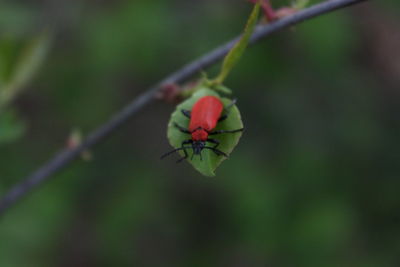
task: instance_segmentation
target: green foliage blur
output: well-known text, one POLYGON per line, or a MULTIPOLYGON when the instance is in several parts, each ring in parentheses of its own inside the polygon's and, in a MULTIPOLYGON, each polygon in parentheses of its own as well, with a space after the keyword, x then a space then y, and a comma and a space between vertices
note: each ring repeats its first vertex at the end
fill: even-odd
MULTIPOLYGON (((187 163, 176 165, 174 158, 159 161, 160 155, 171 149, 166 138, 167 123, 174 106, 159 102, 147 107, 111 137, 94 148, 91 161, 78 160, 16 205, 0 221, 0 267, 56 266, 398 266, 400 261, 400 141, 400 71, 399 1, 393 0, 367 3, 317 18, 279 33, 249 49, 226 81, 226 86, 233 89, 246 129, 237 148, 212 178, 203 177, 187 163)), ((108 119, 116 111, 167 74, 241 32, 252 6, 244 1, 215 0, 211 1, 155 0, 29 1, 5 0, 0 2, 0 40, 14 40, 19 47, 0 45, 1 65, 50 26, 56 31, 45 62, 35 68, 35 73, 7 105, 7 112, 1 110, 0 125, 12 124, 6 142, 0 143, 0 196, 65 146, 74 128, 86 134, 108 119)), ((208 70, 211 77, 217 73, 219 65, 208 70)), ((283 4, 273 0, 274 5, 283 4)))

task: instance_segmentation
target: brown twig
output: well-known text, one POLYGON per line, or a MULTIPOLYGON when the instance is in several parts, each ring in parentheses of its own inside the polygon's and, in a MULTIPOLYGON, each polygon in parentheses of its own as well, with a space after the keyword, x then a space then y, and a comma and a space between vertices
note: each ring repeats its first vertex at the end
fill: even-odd
MULTIPOLYGON (((79 145, 73 148, 62 150, 41 167, 12 188, 0 199, 0 217, 18 200, 50 178, 55 173, 67 166, 71 161, 79 157, 82 152, 98 143, 115 131, 122 125, 126 123, 131 117, 139 112, 142 108, 155 100, 155 96, 159 90, 167 85, 180 83, 190 78, 202 70, 212 65, 223 58, 240 37, 238 37, 219 47, 168 76, 163 80, 140 95, 92 133, 79 145)), ((251 38, 250 43, 254 43, 278 31, 311 18, 348 6, 365 1, 366 0, 329 0, 298 12, 292 15, 288 16, 266 25, 258 26, 251 38)))

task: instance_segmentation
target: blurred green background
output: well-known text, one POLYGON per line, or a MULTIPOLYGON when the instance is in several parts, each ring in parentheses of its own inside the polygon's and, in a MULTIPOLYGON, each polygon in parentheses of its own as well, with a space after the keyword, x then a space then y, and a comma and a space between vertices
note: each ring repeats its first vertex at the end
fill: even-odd
MULTIPOLYGON (((166 136, 166 124, 174 107, 164 103, 151 104, 110 138, 92 149, 93 161, 77 161, 15 206, 0 221, 0 267, 60 266, 400 266, 400 123, 400 3, 396 0, 367 3, 318 18, 279 33, 249 49, 226 83, 238 99, 246 129, 239 145, 231 156, 218 170, 215 178, 204 178, 186 163, 175 165, 173 157, 160 162, 159 156, 170 149, 166 136)), ((206 1, 118 0, 43 0, 27 1, 7 0, 0 3, 0 91, 4 89, 20 53, 45 29, 55 29, 51 48, 39 69, 36 61, 34 78, 24 84, 16 97, 2 107, 0 117, 0 195, 46 161, 64 146, 72 130, 78 128, 86 135, 137 95, 169 73, 241 32, 251 7, 246 1, 210 0, 206 1)), ((276 6, 286 3, 277 0, 272 2, 276 6)), ((216 74, 218 65, 208 72, 216 74)))

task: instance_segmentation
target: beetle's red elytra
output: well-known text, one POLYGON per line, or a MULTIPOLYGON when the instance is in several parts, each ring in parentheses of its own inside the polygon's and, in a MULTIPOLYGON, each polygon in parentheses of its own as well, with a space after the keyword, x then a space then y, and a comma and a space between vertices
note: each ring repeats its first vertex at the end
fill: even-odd
POLYGON ((197 100, 193 106, 191 111, 187 110, 181 110, 182 114, 189 119, 189 128, 187 129, 174 122, 174 126, 183 133, 191 135, 191 139, 183 141, 180 148, 175 149, 163 155, 161 158, 163 158, 181 150, 184 152, 184 156, 176 162, 180 162, 189 157, 187 149, 193 149, 192 158, 193 160, 194 155, 199 155, 201 160, 203 159, 201 153, 203 149, 208 149, 214 152, 216 155, 228 157, 227 154, 217 148, 220 143, 218 140, 209 138, 210 135, 214 135, 228 133, 235 133, 243 131, 243 128, 232 130, 223 130, 213 131, 219 122, 228 118, 230 108, 235 104, 234 100, 226 109, 225 115, 222 115, 224 108, 222 101, 217 96, 204 96, 197 100), (211 143, 215 146, 208 146, 207 143, 211 143))
POLYGON ((208 138, 209 132, 215 128, 223 110, 223 104, 220 99, 214 96, 206 96, 199 99, 194 105, 192 109, 189 127, 193 141, 206 141, 208 138))

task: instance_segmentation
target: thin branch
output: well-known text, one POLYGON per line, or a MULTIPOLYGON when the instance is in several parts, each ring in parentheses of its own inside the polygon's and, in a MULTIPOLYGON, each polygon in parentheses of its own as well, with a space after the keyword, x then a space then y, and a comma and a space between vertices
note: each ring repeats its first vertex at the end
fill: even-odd
MULTIPOLYGON (((169 84, 180 83, 187 80, 200 71, 212 65, 223 58, 240 37, 238 37, 217 48, 168 76, 163 80, 140 95, 112 117, 112 118, 90 134, 80 145, 74 148, 62 150, 40 168, 21 182, 17 184, 8 192, 4 195, 0 201, 0 217, 18 200, 50 178, 54 174, 64 168, 73 160, 79 157, 82 152, 93 146, 117 130, 120 126, 124 124, 144 107, 154 101, 156 93, 164 86, 169 84)), ((270 24, 257 26, 254 33, 251 38, 250 43, 256 43, 261 39, 283 29, 311 18, 348 6, 365 1, 366 0, 328 0, 328 1, 318 4, 281 19, 270 24)))

